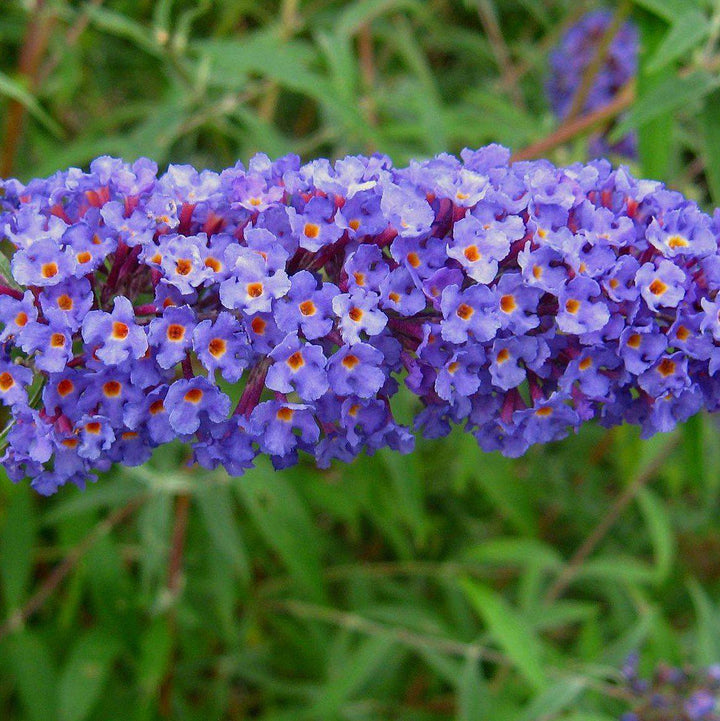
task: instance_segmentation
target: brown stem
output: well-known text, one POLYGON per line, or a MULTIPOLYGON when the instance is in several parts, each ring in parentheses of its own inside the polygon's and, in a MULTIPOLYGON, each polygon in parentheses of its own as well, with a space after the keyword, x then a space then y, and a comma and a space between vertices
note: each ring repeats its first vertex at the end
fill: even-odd
POLYGON ((516 80, 517 74, 512 61, 508 47, 506 43, 492 5, 486 0, 479 0, 478 7, 478 14, 492 51, 501 76, 503 88, 513 100, 517 107, 524 108, 523 98, 516 80))
POLYGON ((42 86, 48 78, 54 71, 60 62, 64 54, 77 43, 82 34, 90 23, 91 13, 91 8, 95 8, 103 5, 103 0, 90 0, 77 15, 75 21, 66 33, 60 48, 53 53, 42 66, 38 75, 38 86, 42 86))
MULTIPOLYGON (((18 73, 25 81, 29 90, 34 91, 38 85, 38 77, 41 61, 46 51, 49 39, 57 17, 45 9, 45 0, 35 0, 27 26, 18 63, 18 73)), ((4 127, 4 140, 0 156, 0 177, 8 177, 12 173, 16 156, 22 135, 26 113, 24 105, 17 100, 9 100, 4 127)))
POLYGON ((81 559, 91 548, 114 528, 129 518, 142 504, 147 499, 144 494, 133 499, 123 507, 117 509, 104 519, 99 522, 88 535, 72 548, 44 580, 39 588, 27 601, 24 606, 13 613, 0 627, 0 642, 9 634, 20 629, 27 620, 41 609, 45 603, 74 568, 81 559))
MULTIPOLYGON (((190 505, 190 496, 187 492, 177 495, 175 510, 175 514, 168 565, 167 588, 173 603, 168 614, 168 624, 171 639, 177 636, 177 622, 176 609, 174 603, 180 594, 182 583, 182 573, 190 505)), ((170 718, 172 714, 172 694, 174 678, 174 659, 160 687, 159 711, 161 716, 165 718, 170 718)))
POLYGON ((583 73, 581 84, 573 100, 567 119, 571 121, 578 117, 583 111, 593 85, 607 57, 613 40, 631 11, 631 4, 629 0, 623 0, 616 10, 611 23, 602 37, 593 58, 583 73))
POLYGON ((634 99, 634 84, 631 82, 621 90, 615 98, 610 103, 594 112, 571 121, 566 121, 552 133, 544 138, 517 151, 512 157, 512 161, 527 160, 545 156, 548 152, 603 123, 615 118, 630 106, 634 99))
POLYGON ((634 499, 643 486, 656 474, 679 443, 678 437, 673 437, 657 455, 634 479, 617 498, 606 514, 575 552, 554 583, 545 594, 544 603, 549 606, 560 597, 568 588, 581 568, 584 562, 606 536, 608 532, 634 499))

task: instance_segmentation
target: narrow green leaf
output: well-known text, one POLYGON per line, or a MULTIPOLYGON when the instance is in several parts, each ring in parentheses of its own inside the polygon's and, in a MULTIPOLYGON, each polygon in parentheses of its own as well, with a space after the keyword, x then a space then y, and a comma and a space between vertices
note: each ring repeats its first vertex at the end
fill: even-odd
POLYGON ((167 617, 159 616, 153 619, 143 635, 139 653, 137 673, 137 679, 144 698, 150 698, 155 694, 165 676, 172 652, 173 642, 169 627, 167 617))
POLYGON ((98 628, 87 632, 77 640, 71 650, 60 677, 58 687, 58 721, 82 721, 87 718, 100 697, 112 665, 122 646, 119 636, 109 634, 106 629, 98 628))
MULTIPOLYGON (((37 514, 34 504, 33 492, 25 483, 8 489, 9 500, 4 515, 4 521, 0 530, 0 586, 7 611, 11 613, 20 606, 26 595, 32 572, 34 556, 33 551, 38 529, 37 514)), ((8 482, 3 472, 0 476, 4 482, 8 482)))
POLYGON ((462 582, 462 587, 470 603, 486 624, 491 635, 527 680, 538 690, 542 690, 547 683, 542 658, 542 647, 530 624, 498 594, 488 587, 465 578, 462 582))
POLYGON ((234 500, 228 487, 215 484, 208 484, 199 487, 195 496, 202 522, 216 552, 225 557, 232 565, 238 576, 246 582, 250 581, 250 569, 244 541, 242 537, 233 511, 234 507, 234 500))
POLYGON ((647 65, 647 72, 654 73, 663 69, 675 61, 686 56, 693 48, 703 42, 711 32, 712 26, 710 20, 706 15, 695 8, 690 8, 688 11, 674 18, 673 23, 664 39, 654 53, 647 65))
POLYGON ((4 284, 16 289, 20 289, 20 285, 15 281, 11 271, 10 260, 5 254, 5 253, 0 250, 0 276, 4 284))
POLYGON ((481 672, 480 663, 478 659, 469 656, 464 660, 462 672, 457 683, 457 721, 476 721, 480 719, 487 718, 488 700, 489 691, 481 672))
POLYGON ((668 75, 648 89, 648 93, 642 94, 627 115, 613 132, 611 139, 616 139, 623 136, 633 129, 642 128, 662 116, 673 112, 698 102, 720 85, 720 79, 705 71, 696 71, 686 77, 681 77, 675 74, 668 75))
POLYGON ((56 672, 50 651, 38 633, 25 629, 8 640, 9 654, 12 662, 9 669, 3 669, 3 676, 8 675, 15 680, 19 697, 26 712, 28 721, 46 721, 57 717, 56 708, 56 672))
POLYGON ((419 11, 422 5, 416 0, 356 0, 355 2, 349 3, 341 14, 336 26, 336 31, 340 36, 349 37, 356 33, 363 25, 370 22, 375 18, 392 11, 403 10, 419 11))
POLYGON ((312 600, 324 600, 323 581, 320 559, 321 542, 305 502, 283 475, 267 475, 257 472, 252 472, 239 479, 235 485, 239 498, 252 518, 257 529, 267 543, 280 557, 293 578, 312 600))
POLYGON ((534 698, 525 711, 517 721, 539 721, 555 717, 560 713, 575 703, 582 692, 586 689, 588 680, 578 677, 572 677, 553 684, 542 693, 534 698))
POLYGON ((657 581, 661 582, 667 579, 671 571, 675 553, 675 539, 669 514, 666 506, 649 488, 642 488, 638 494, 638 503, 645 520, 654 547, 657 581))
POLYGON ((690 9, 699 7, 697 0, 634 0, 634 4, 671 23, 676 17, 685 13, 690 9))
POLYGON ((716 90, 706 95, 702 115, 702 119, 704 134, 705 170, 711 196, 714 205, 720 205, 720 90, 716 90))
POLYGON ((22 104, 31 115, 36 119, 57 138, 62 138, 65 134, 63 128, 42 107, 35 97, 20 83, 14 80, 0 71, 0 95, 4 95, 22 104))
POLYGON ((695 609, 696 621, 695 641, 693 648, 694 662, 699 666, 707 666, 717 662, 720 657, 720 617, 717 607, 697 580, 693 578, 688 581, 688 587, 695 609))

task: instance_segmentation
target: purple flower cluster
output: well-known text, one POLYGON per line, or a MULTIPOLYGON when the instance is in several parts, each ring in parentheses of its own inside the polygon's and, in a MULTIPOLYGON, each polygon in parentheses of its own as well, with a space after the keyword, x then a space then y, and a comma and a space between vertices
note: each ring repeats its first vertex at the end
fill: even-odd
POLYGON ((241 475, 258 453, 268 454, 277 468, 295 463, 300 450, 312 453, 321 467, 387 446, 407 453, 414 443, 410 429, 396 422, 390 402, 402 383, 421 400, 414 425, 428 437, 444 436, 455 423, 474 434, 482 448, 517 457, 532 444, 560 439, 592 417, 607 426, 628 422, 641 425, 644 436, 668 430, 703 407, 714 411, 720 406, 720 252, 720 214, 713 221, 692 202, 654 182, 637 180, 603 160, 559 169, 546 161, 511 163, 507 149, 490 146, 396 168, 382 155, 301 164, 295 155, 272 162, 263 154, 219 173, 172 165, 162 176, 148 159, 129 164, 105 156, 92 162, 89 173, 74 169, 24 185, 13 179, 0 183, 0 232, 15 246, 9 279, 0 288, 0 401, 9 417, 3 463, 13 480, 30 477, 36 490, 49 494, 68 481, 79 485, 113 463, 142 464, 157 446, 178 438, 191 444, 195 463, 241 475))
POLYGON ((657 668, 650 679, 641 678, 638 673, 638 658, 635 654, 627 660, 623 669, 623 677, 630 695, 634 699, 633 710, 622 715, 621 721, 720 721, 720 665, 716 664, 705 668, 679 668, 663 665, 657 668))
MULTIPOLYGON (((549 57, 549 76, 546 83, 546 93, 553 112, 562 120, 567 117, 582 86, 584 75, 596 56, 601 42, 613 23, 613 14, 606 10, 596 10, 588 13, 567 30, 549 57)), ((639 41, 637 29, 633 23, 628 21, 623 24, 611 42, 605 58, 594 79, 581 112, 586 114, 607 106, 617 95, 637 74, 639 41)), ((590 151, 593 156, 602 156, 613 153, 633 159, 637 154, 637 139, 635 134, 628 135, 615 144, 610 146, 604 134, 595 136, 591 142, 590 151)))

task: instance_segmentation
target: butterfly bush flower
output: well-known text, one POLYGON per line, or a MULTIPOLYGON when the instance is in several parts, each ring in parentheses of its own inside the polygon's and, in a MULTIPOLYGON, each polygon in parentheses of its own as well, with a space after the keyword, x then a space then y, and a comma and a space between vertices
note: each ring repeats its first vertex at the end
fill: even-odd
MULTIPOLYGON (((567 30, 549 57, 549 76, 546 83, 546 94, 553 112, 560 119, 566 118, 570 112, 583 83, 586 71, 594 60, 606 34, 613 24, 613 13, 607 10, 596 10, 588 13, 567 30)), ((603 61, 594 78, 583 107, 579 109, 584 115, 603 108, 613 101, 617 95, 637 74, 639 41, 637 29, 632 22, 626 21, 619 29, 610 43, 603 61)), ((613 145, 608 142, 605 134, 594 137, 589 151, 594 155, 601 156, 613 153, 633 159, 637 154, 637 139, 634 132, 613 145)))
POLYGON ((494 145, 396 168, 382 155, 301 164, 295 155, 272 161, 262 155, 218 173, 174 165, 160 176, 153 162, 98 158, 87 173, 74 169, 23 185, 15 180, 0 181, 0 235, 15 247, 10 276, 0 279, 0 403, 7 432, 2 462, 13 482, 28 477, 40 493, 52 493, 68 482, 81 486, 115 463, 142 464, 157 446, 179 439, 190 444, 196 464, 240 475, 261 452, 279 469, 297 462, 299 452, 312 454, 320 468, 386 447, 409 453, 414 437, 394 416, 393 398, 403 385, 418 398, 414 428, 431 439, 447 434, 453 425, 461 425, 484 448, 517 457, 532 445, 561 439, 592 418, 607 426, 628 422, 640 425, 644 437, 670 429, 700 409, 720 409, 720 213, 708 218, 696 204, 652 181, 641 181, 601 160, 560 169, 545 161, 511 163, 509 151, 494 145))
POLYGON ((720 665, 716 664, 705 667, 673 667, 666 664, 659 665, 648 678, 641 676, 638 669, 639 659, 637 654, 633 654, 626 661, 622 669, 622 674, 624 690, 631 701, 632 709, 621 716, 619 721, 720 721, 720 665))

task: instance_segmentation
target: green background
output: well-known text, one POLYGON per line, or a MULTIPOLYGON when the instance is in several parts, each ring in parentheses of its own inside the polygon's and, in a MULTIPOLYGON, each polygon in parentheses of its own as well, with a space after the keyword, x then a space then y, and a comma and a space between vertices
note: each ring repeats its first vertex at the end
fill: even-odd
MULTIPOLYGON (((642 442, 634 427, 605 431, 592 424, 564 442, 533 449, 518 461, 480 452, 471 436, 456 432, 442 441, 424 442, 407 458, 389 452, 319 472, 309 461, 278 474, 264 461, 240 480, 186 468, 183 447, 165 448, 141 469, 114 469, 84 493, 68 488, 49 500, 38 497, 27 486, 0 481, 0 717, 3 721, 234 720, 492 719, 601 721, 615 718, 627 707, 617 683, 619 666, 630 651, 638 648, 646 671, 659 662, 706 664, 720 660, 720 449, 717 421, 700 415, 675 432, 642 442)), ((542 140, 545 155, 560 163, 586 159, 587 135, 571 124, 563 145, 543 94, 548 51, 568 24, 598 3, 555 0, 276 0, 32 2, 3 0, 0 17, 0 173, 29 180, 106 153, 220 169, 261 150, 273 156, 292 150, 307 158, 380 150, 398 162, 496 141, 518 150, 542 140)), ((642 31, 641 71, 622 129, 637 128, 642 152, 634 172, 665 181, 710 209, 720 196, 720 15, 711 0, 644 0, 612 6, 632 14, 642 31)))

